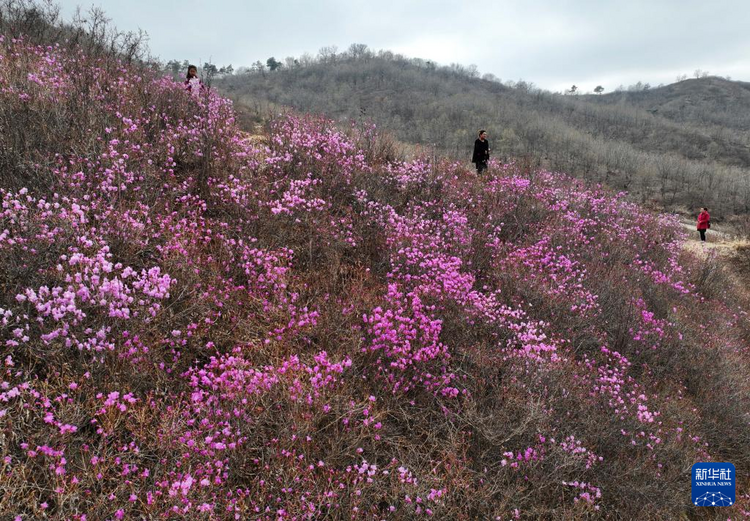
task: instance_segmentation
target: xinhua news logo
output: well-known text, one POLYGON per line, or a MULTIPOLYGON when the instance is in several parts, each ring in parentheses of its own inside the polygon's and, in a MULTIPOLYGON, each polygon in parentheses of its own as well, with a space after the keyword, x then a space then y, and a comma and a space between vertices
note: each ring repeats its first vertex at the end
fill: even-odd
POLYGON ((706 506, 710 507, 731 506, 735 503, 735 485, 736 481, 735 466, 731 463, 724 462, 704 463, 693 464, 692 471, 692 503, 696 506, 706 506))

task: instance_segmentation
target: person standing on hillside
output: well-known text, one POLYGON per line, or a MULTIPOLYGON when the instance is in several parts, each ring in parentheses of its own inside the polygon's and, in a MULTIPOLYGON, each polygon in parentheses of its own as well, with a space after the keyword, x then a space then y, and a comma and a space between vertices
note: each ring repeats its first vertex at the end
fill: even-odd
POLYGON ((710 228, 710 216, 707 208, 703 207, 698 217, 697 228, 700 235, 701 241, 706 242, 706 236, 705 234, 706 230, 710 228))
POLYGON ((184 83, 185 89, 193 95, 197 97, 204 88, 202 82, 198 76, 197 67, 194 65, 189 65, 187 72, 186 79, 184 83))
POLYGON ((477 173, 480 174, 487 168, 487 163, 489 159, 490 153, 489 143, 487 139, 487 134, 485 130, 480 130, 478 134, 479 138, 475 141, 472 162, 476 164, 477 173))

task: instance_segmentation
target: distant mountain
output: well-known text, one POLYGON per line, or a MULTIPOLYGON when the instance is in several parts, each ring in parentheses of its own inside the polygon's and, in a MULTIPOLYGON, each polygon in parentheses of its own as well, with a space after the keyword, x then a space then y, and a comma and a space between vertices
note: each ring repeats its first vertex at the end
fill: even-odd
POLYGON ((608 105, 619 104, 627 104, 645 109, 652 113, 676 122, 695 123, 704 126, 713 125, 745 132, 750 131, 750 83, 727 80, 715 77, 690 79, 659 88, 630 92, 616 92, 600 96, 590 95, 584 97, 586 101, 608 105))
POLYGON ((679 211, 693 211, 696 206, 709 205, 718 217, 750 211, 750 84, 711 78, 688 80, 661 88, 596 95, 563 95, 542 91, 523 81, 507 85, 477 77, 469 67, 438 67, 430 62, 381 52, 360 54, 355 57, 346 53, 272 71, 262 69, 217 80, 217 86, 237 103, 261 112, 284 106, 307 112, 323 113, 338 120, 367 119, 392 132, 401 141, 468 161, 476 129, 487 127, 495 157, 528 157, 535 163, 632 192, 640 201, 679 211))

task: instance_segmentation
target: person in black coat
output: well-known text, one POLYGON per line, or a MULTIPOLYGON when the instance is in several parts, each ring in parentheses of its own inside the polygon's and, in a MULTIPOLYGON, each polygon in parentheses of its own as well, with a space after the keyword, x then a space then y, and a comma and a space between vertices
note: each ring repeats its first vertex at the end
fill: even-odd
POLYGON ((480 130, 478 139, 475 141, 473 154, 472 158, 472 162, 476 164, 477 173, 480 173, 487 168, 487 162, 489 158, 490 149, 488 140, 486 139, 487 135, 485 130, 480 130))

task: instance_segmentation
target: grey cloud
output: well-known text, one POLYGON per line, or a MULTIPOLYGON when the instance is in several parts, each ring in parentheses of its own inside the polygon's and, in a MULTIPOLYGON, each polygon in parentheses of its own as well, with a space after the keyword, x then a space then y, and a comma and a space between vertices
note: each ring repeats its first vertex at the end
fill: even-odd
MULTIPOLYGON (((717 0, 710 2, 691 0, 633 0, 626 2, 578 0, 531 0, 470 2, 414 0, 410 1, 318 0, 268 2, 232 0, 214 1, 100 0, 100 4, 119 28, 128 30, 140 27, 149 32, 152 52, 163 59, 211 60, 218 64, 246 65, 274 56, 278 59, 307 52, 315 54, 321 46, 336 45, 342 50, 353 42, 366 43, 372 48, 389 49, 447 64, 453 61, 478 65, 481 72, 491 72, 504 79, 524 79, 554 91, 575 82, 587 90, 604 81, 628 83, 673 81, 675 71, 689 74, 697 68, 750 81, 750 65, 743 60, 750 48, 750 34, 746 28, 750 15, 750 3, 743 0, 717 0)), ((71 13, 76 3, 63 1, 64 12, 71 13)), ((618 85, 604 85, 609 91, 618 85)))

